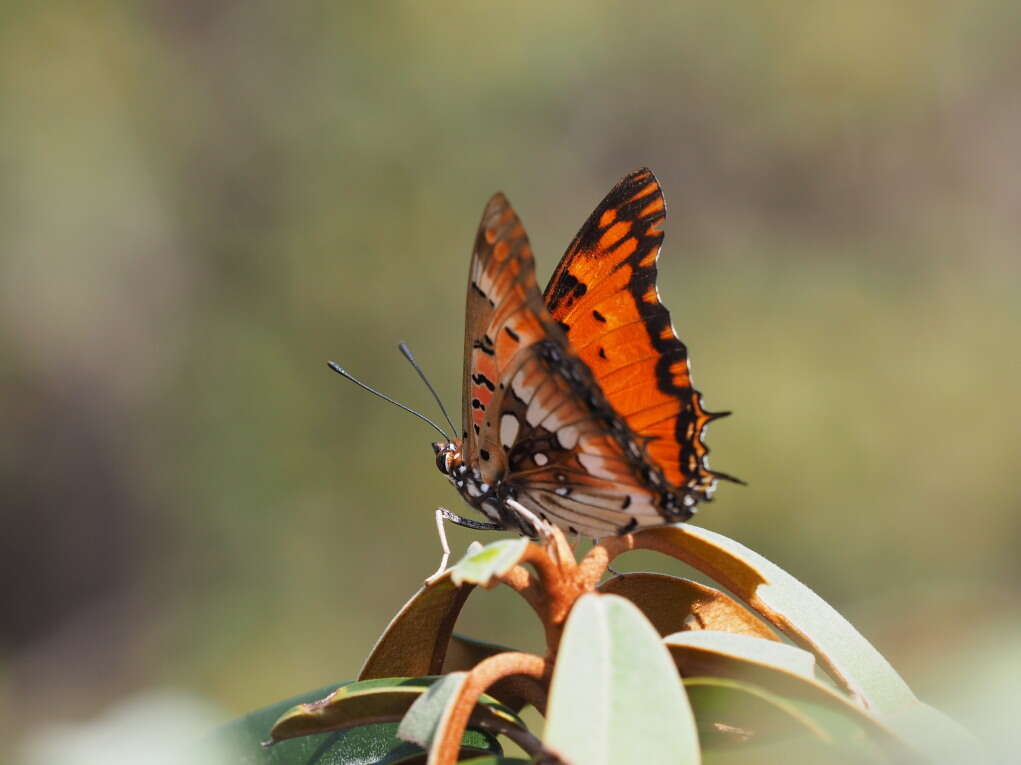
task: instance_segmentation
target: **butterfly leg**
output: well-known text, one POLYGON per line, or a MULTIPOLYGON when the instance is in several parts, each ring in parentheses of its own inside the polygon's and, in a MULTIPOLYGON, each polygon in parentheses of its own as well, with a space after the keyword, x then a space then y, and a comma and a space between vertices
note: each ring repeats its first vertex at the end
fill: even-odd
POLYGON ((539 537, 544 538, 550 534, 553 525, 549 522, 541 519, 533 512, 519 502, 511 498, 507 498, 503 502, 524 518, 527 522, 531 524, 535 532, 539 537))
POLYGON ((450 550, 445 531, 444 521, 449 521, 457 525, 477 530, 502 530, 501 526, 494 523, 480 522, 462 517, 443 507, 438 507, 435 513, 435 520, 438 534, 443 552, 440 563, 436 571, 425 580, 426 585, 433 583, 444 571, 450 555, 450 550))

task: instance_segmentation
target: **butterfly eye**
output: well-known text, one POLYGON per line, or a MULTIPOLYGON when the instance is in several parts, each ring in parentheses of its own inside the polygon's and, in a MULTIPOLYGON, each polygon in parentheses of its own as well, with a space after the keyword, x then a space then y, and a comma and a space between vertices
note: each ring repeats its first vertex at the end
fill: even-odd
POLYGON ((463 473, 465 469, 460 451, 456 446, 450 443, 439 442, 433 444, 436 454, 436 464, 438 469, 443 473, 449 475, 457 475, 463 473))
POLYGON ((436 464, 438 469, 445 474, 449 474, 450 470, 451 454, 450 444, 443 442, 436 442, 432 444, 436 457, 436 464))

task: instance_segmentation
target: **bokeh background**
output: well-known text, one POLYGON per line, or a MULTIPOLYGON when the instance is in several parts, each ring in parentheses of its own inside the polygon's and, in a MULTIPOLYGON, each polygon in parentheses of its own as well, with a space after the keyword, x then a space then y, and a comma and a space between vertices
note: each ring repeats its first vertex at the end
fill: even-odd
MULTIPOLYGON (((408 340, 450 406, 459 407, 465 271, 479 213, 491 192, 505 190, 527 224, 544 280, 590 210, 621 175, 644 164, 656 170, 670 206, 659 282, 710 408, 735 411, 709 434, 715 466, 748 480, 748 487, 724 485, 696 522, 744 542, 810 584, 871 638, 921 695, 993 742, 1011 732, 1021 665, 1021 492, 1018 487, 1021 323, 1021 58, 1015 2, 796 2, 724 5, 702 0, 640 8, 631 3, 301 3, 151 0, 136 3, 6 2, 0 14, 0 728, 9 742, 46 738, 56 724, 94 721, 126 700, 172 688, 232 716, 355 674, 377 635, 438 561, 432 509, 458 500, 433 465, 430 429, 328 373, 324 361, 334 358, 393 395, 432 414, 435 406, 394 346, 408 340)), ((497 592, 471 600, 465 619, 475 635, 528 646, 539 638, 526 607, 497 592)), ((622 559, 620 567, 667 566, 661 560, 622 559)), ((456 551, 479 534, 451 530, 456 551)))

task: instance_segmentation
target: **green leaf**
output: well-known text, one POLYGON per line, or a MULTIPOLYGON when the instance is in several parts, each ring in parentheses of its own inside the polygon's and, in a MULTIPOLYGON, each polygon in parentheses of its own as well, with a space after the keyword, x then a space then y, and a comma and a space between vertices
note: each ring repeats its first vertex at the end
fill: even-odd
POLYGON ((433 678, 382 678, 345 684, 324 697, 310 702, 297 704, 284 711, 274 724, 271 733, 271 739, 276 742, 297 737, 343 729, 371 722, 381 721, 398 722, 408 709, 433 684, 433 678))
POLYGON ((403 606, 380 637, 359 673, 359 680, 386 677, 411 677, 437 675, 442 672, 446 650, 456 620, 474 585, 458 586, 451 581, 451 573, 447 571, 431 583, 424 586, 403 606))
POLYGON ((718 630, 755 636, 770 640, 778 639, 770 628, 754 614, 727 594, 688 579, 650 572, 635 572, 615 576, 597 587, 600 592, 619 595, 633 602, 646 616, 661 635, 666 635, 686 629, 718 630))
POLYGON ((641 532, 637 537, 641 547, 653 541, 653 547, 693 566, 726 587, 795 641, 813 651, 827 671, 840 683, 872 707, 893 709, 917 701, 910 688, 880 653, 841 615, 809 588, 772 562, 737 542, 717 533, 686 524, 682 526, 665 526, 641 532))
MULTIPOLYGON (((436 679, 430 688, 418 698, 404 716, 397 734, 401 739, 415 743, 428 750, 432 761, 445 736, 454 708, 468 676, 467 672, 454 672, 436 679)), ((469 725, 478 725, 490 730, 505 730, 509 728, 519 728, 527 734, 527 726, 510 710, 497 703, 490 696, 483 694, 471 715, 469 725)))
MULTIPOLYGON (((715 658, 735 659, 748 668, 762 667, 815 682, 815 659, 811 653, 790 645, 740 634, 710 630, 677 632, 664 638, 664 642, 676 658, 680 656, 679 668, 686 676, 714 674, 720 669, 720 663, 711 661, 715 658)), ((734 666, 738 662, 729 662, 729 666, 734 666)), ((728 661, 723 661, 723 667, 728 666, 728 661)))
MULTIPOLYGON (((755 686, 796 707, 808 710, 824 709, 829 711, 809 715, 813 720, 836 717, 845 719, 844 727, 853 726, 855 731, 862 730, 882 746, 902 754, 903 745, 890 729, 860 705, 817 679, 812 654, 793 646, 739 635, 712 631, 692 631, 669 636, 663 640, 684 676, 702 681, 709 679, 720 682, 729 679, 755 686)), ((694 696, 689 692, 700 724, 704 722, 694 696)))
MULTIPOLYGON (((370 722, 406 720, 414 715, 408 709, 420 708, 419 699, 435 696, 452 675, 436 678, 388 678, 352 683, 342 686, 322 699, 293 706, 282 714, 273 726, 272 739, 276 741, 352 727, 370 722)), ((480 718, 484 721, 496 721, 503 724, 518 725, 521 721, 512 711, 503 707, 490 697, 484 696, 480 701, 480 718)), ((416 742, 420 739, 405 738, 416 742)))
POLYGON ((807 734, 829 743, 832 739, 823 726, 814 722, 810 715, 803 715, 797 706, 780 696, 753 684, 723 678, 697 677, 685 680, 685 687, 696 716, 701 740, 705 749, 724 743, 747 742, 779 736, 786 737, 795 734, 807 734))
POLYGON ((873 718, 891 730, 915 752, 931 757, 949 752, 977 752, 981 746, 967 731, 935 710, 919 702, 906 683, 887 661, 846 619, 809 588, 785 571, 754 551, 722 535, 692 525, 655 527, 635 536, 639 547, 659 550, 691 565, 723 585, 795 641, 813 652, 825 670, 860 701, 873 718))
MULTIPOLYGON (((241 765, 362 765, 396 765, 401 762, 422 761, 424 756, 421 748, 396 737, 398 722, 380 722, 362 725, 345 730, 295 738, 267 748, 262 745, 275 721, 288 709, 302 702, 310 702, 329 695, 337 686, 324 688, 273 704, 223 726, 206 741, 203 747, 225 753, 220 762, 241 765)), ((463 740, 463 747, 479 754, 501 754, 501 749, 495 737, 483 731, 468 730, 463 740)))
POLYGON ((700 763, 699 747, 694 718, 675 667, 653 626, 632 603, 618 596, 591 594, 579 598, 566 623, 551 684, 545 742, 571 762, 595 765, 614 763, 700 763))
POLYGON ((404 740, 416 743, 424 748, 428 748, 443 724, 449 716, 451 705, 463 686, 467 678, 467 672, 454 672, 441 677, 423 694, 415 702, 404 716, 397 735, 404 740))
POLYGON ((918 702, 885 713, 881 720, 892 728, 930 763, 949 763, 992 762, 983 745, 973 734, 951 718, 927 704, 918 702))
POLYGON ((800 699, 788 698, 755 684, 721 678, 699 677, 685 680, 685 686, 696 717, 700 737, 704 750, 723 747, 758 745, 778 740, 811 738, 831 748, 831 757, 838 753, 856 754, 856 761, 881 762, 886 759, 881 749, 869 739, 862 727, 860 717, 840 714, 828 707, 800 699))
POLYGON ((459 586, 465 583, 484 586, 489 586, 493 578, 504 574, 517 564, 529 543, 527 538, 521 537, 516 539, 500 540, 475 551, 470 550, 462 560, 450 569, 452 584, 459 586))

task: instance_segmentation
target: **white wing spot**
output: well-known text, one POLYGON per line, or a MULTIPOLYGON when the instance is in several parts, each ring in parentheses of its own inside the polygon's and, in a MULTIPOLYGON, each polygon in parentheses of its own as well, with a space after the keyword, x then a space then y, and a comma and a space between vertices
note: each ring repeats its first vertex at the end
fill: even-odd
POLYGON ((565 426, 556 431, 557 439, 561 446, 566 449, 573 449, 578 442, 579 432, 576 426, 565 426))
POLYGON ((511 380, 511 389, 517 397, 523 401, 529 400, 531 394, 534 388, 525 385, 526 374, 525 369, 520 369, 511 380))
POLYGON ((619 478, 616 472, 612 469, 613 465, 611 462, 598 455, 586 453, 578 454, 578 459, 587 472, 596 477, 609 480, 615 480, 619 478))
POLYGON ((501 418, 500 425, 500 439, 501 443, 505 449, 509 449, 515 442, 520 428, 520 424, 516 416, 510 413, 504 413, 501 418))
POLYGON ((548 460, 547 456, 544 453, 538 452, 533 455, 533 459, 536 464, 541 467, 547 464, 548 460))

